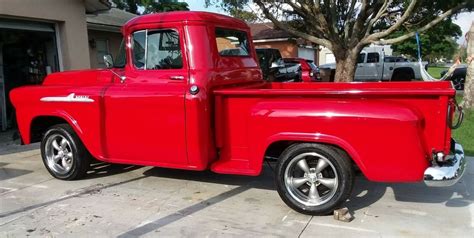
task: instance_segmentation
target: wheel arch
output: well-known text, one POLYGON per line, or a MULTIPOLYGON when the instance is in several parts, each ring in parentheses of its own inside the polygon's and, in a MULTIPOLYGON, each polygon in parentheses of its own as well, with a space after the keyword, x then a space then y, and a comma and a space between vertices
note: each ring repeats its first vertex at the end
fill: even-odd
POLYGON ((80 127, 77 123, 73 118, 66 114, 48 114, 44 115, 38 115, 32 118, 29 128, 28 135, 29 140, 25 143, 33 143, 41 141, 42 137, 50 127, 59 124, 66 124, 70 125, 81 140, 83 140, 82 135, 82 131, 80 127))
POLYGON ((266 143, 264 153, 262 158, 268 157, 274 157, 278 158, 285 149, 294 144, 299 143, 316 143, 328 145, 334 148, 340 153, 346 153, 355 165, 365 174, 366 167, 357 152, 349 143, 344 140, 340 138, 335 136, 317 133, 316 134, 308 133, 280 133, 269 138, 266 143))
POLYGON ((415 75, 415 72, 413 68, 409 67, 398 67, 400 68, 395 68, 392 74, 391 81, 404 81, 407 79, 400 79, 395 76, 398 76, 399 74, 403 74, 405 73, 410 74, 414 79, 415 75))

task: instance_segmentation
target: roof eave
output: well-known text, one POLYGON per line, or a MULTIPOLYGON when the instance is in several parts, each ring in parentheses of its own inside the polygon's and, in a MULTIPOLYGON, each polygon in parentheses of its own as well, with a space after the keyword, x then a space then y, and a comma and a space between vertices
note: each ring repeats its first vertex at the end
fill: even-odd
POLYGON ((90 30, 101 31, 117 33, 121 33, 121 27, 119 26, 108 25, 92 23, 87 23, 87 29, 90 30))

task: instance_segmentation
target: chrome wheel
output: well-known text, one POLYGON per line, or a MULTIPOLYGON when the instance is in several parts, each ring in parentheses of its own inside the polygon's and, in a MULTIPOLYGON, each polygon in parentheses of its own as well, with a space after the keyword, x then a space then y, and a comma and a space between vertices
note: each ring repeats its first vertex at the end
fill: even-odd
POLYGON ((73 153, 71 145, 69 141, 63 136, 59 134, 54 134, 47 138, 45 145, 45 152, 47 163, 48 168, 56 173, 64 175, 71 171, 73 163, 73 153))
POLYGON ((293 199, 306 206, 318 206, 327 203, 336 193, 338 186, 338 178, 336 170, 333 164, 323 155, 313 152, 306 152, 295 156, 289 163, 285 170, 284 176, 285 188, 293 199))
POLYGON ((457 90, 462 90, 464 85, 464 80, 465 82, 464 78, 455 78, 452 80, 454 88, 457 90))

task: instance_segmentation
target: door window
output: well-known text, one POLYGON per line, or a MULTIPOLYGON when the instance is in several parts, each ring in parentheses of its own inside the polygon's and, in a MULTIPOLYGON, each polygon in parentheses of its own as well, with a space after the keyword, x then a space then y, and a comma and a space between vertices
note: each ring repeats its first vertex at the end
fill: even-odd
POLYGON ((368 53, 367 58, 367 63, 378 63, 379 61, 379 53, 368 53))
POLYGON ((183 66, 182 54, 180 44, 178 31, 173 30, 157 30, 153 31, 145 30, 136 32, 133 34, 132 53, 133 63, 136 68, 149 70, 172 69, 181 69, 183 66))

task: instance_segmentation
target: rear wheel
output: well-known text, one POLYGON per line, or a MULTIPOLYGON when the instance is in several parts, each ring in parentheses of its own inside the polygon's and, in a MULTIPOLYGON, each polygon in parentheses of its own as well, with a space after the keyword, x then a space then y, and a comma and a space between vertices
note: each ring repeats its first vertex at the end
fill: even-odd
POLYGON ((279 195, 286 204, 295 210, 302 213, 312 215, 324 215, 329 213, 338 208, 349 196, 353 187, 354 177, 354 173, 352 169, 350 159, 342 153, 339 153, 331 147, 326 145, 306 143, 292 145, 282 153, 280 158, 276 173, 276 182, 279 195))
POLYGON ((64 180, 74 180, 84 177, 89 167, 91 157, 89 153, 86 149, 83 144, 70 126, 66 124, 59 124, 51 127, 44 135, 41 144, 41 153, 44 164, 48 171, 53 177, 64 180))
POLYGON ((395 81, 393 82, 400 81, 411 81, 415 78, 414 73, 412 70, 403 69, 405 70, 400 70, 396 71, 393 73, 391 81, 395 81))
POLYGON ((452 78, 452 82, 455 89, 458 90, 462 90, 464 89, 464 85, 465 79, 462 77, 454 77, 456 78, 452 78))

